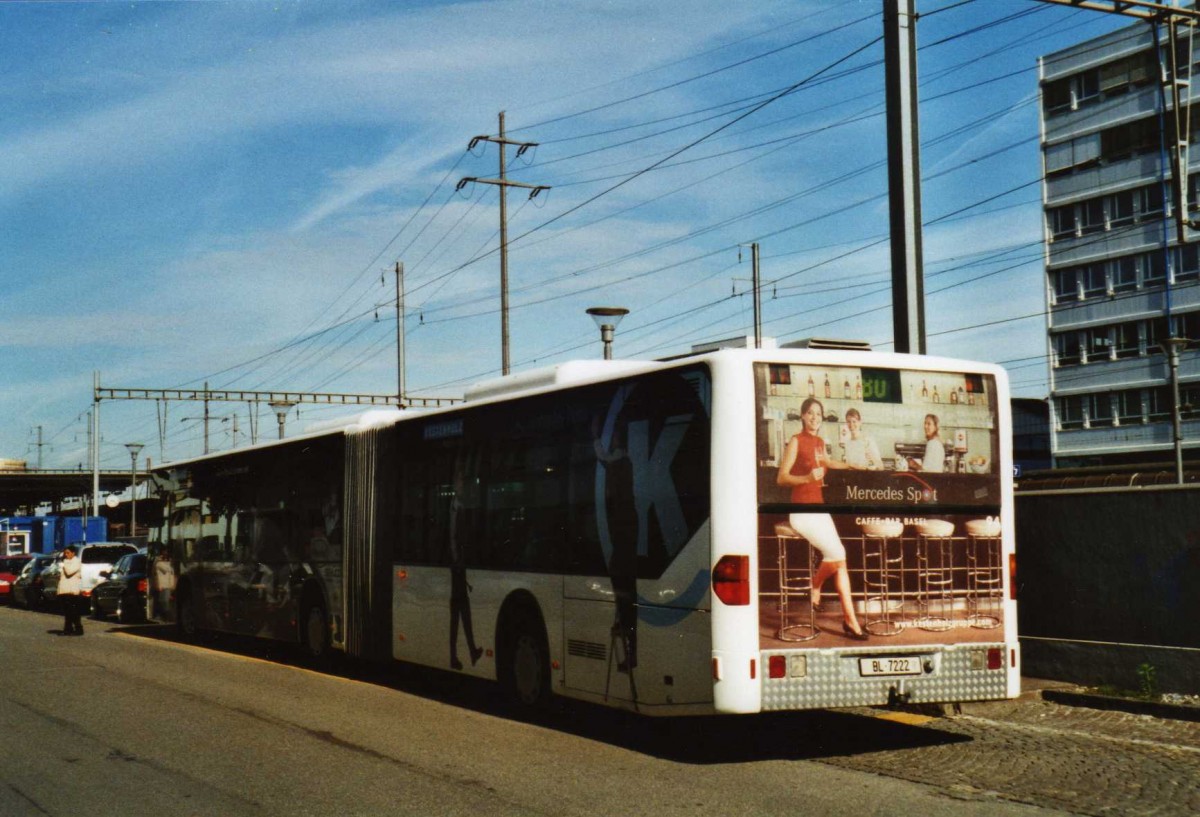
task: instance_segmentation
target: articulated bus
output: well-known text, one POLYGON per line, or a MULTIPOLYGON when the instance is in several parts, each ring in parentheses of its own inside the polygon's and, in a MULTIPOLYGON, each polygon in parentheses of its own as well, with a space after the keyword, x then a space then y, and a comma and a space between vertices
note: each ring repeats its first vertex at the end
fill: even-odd
POLYGON ((467 391, 464 403, 439 409, 371 412, 338 429, 161 466, 153 476, 166 507, 152 601, 174 618, 185 637, 205 629, 294 641, 315 658, 334 653, 407 662, 496 680, 516 702, 533 706, 556 694, 658 716, 1013 698, 1019 687, 1009 400, 1006 376, 1000 367, 932 357, 807 348, 721 351, 667 362, 577 361, 483 383, 467 391))

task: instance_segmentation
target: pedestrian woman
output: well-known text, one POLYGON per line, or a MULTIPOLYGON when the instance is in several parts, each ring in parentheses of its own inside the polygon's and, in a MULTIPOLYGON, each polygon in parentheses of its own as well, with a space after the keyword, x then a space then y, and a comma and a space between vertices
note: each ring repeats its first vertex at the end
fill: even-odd
MULTIPOLYGON (((777 475, 777 484, 791 489, 791 503, 823 504, 823 480, 826 469, 847 469, 848 464, 830 459, 826 454, 825 441, 817 434, 824 419, 824 405, 815 398, 807 398, 801 406, 802 430, 788 441, 777 475)), ((819 608, 822 585, 833 576, 843 614, 843 633, 855 640, 868 640, 855 615, 845 551, 831 514, 806 512, 789 514, 789 524, 822 554, 822 561, 812 582, 812 605, 819 608)))
POLYGON ((60 578, 57 588, 57 598, 64 612, 63 634, 83 636, 81 617, 82 565, 73 548, 68 546, 63 553, 60 578))

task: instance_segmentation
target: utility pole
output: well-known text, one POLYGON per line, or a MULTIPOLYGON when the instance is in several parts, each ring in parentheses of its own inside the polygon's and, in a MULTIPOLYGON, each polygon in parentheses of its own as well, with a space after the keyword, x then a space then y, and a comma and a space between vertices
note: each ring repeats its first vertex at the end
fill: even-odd
POLYGON ((206 455, 210 453, 209 434, 209 426, 210 414, 209 401, 207 396, 209 391, 209 384, 205 380, 204 387, 205 398, 203 402, 203 434, 204 438, 203 453, 206 455))
POLYGON ((404 264, 398 260, 395 265, 396 291, 396 333, 398 385, 397 397, 400 408, 405 408, 405 358, 404 335, 404 285, 403 281, 404 271, 404 264))
POLYGON ((751 244, 752 258, 753 313, 755 348, 760 350, 762 346, 761 294, 760 263, 759 243, 755 242, 751 244))
POLYGON ((43 426, 40 425, 36 427, 37 437, 37 441, 35 445, 37 452, 36 460, 37 464, 37 469, 40 470, 43 468, 43 447, 47 445, 43 440, 43 426))
POLYGON ((505 112, 501 111, 499 115, 499 127, 498 136, 480 135, 472 138, 467 149, 471 150, 481 141, 493 142, 499 146, 499 179, 486 179, 475 177, 463 177, 455 188, 460 190, 467 184, 473 182, 499 186, 500 238, 500 262, 502 361, 502 374, 507 375, 510 371, 507 248, 507 216, 506 191, 508 187, 518 187, 531 190, 530 199, 550 187, 542 185, 534 185, 508 180, 506 176, 506 145, 516 145, 518 158, 529 148, 536 147, 538 143, 507 140, 505 130, 505 112))
MULTIPOLYGON (((752 286, 753 304, 754 342, 756 349, 762 348, 762 321, 761 298, 762 284, 760 272, 760 245, 755 241, 749 245, 751 250, 752 274, 751 282, 752 286)), ((739 247, 739 263, 741 259, 741 252, 739 247)), ((737 281, 746 279, 733 279, 737 281)), ((734 291, 736 295, 736 284, 734 291)))
POLYGON ((100 500, 99 449, 100 432, 99 427, 99 411, 100 405, 99 382, 99 373, 97 369, 94 373, 94 394, 90 430, 90 446, 93 476, 92 507, 98 509, 100 500))
POLYGON ((892 314, 895 352, 926 354, 924 305, 916 53, 916 23, 915 0, 883 0, 890 212, 890 232, 892 275, 892 314))

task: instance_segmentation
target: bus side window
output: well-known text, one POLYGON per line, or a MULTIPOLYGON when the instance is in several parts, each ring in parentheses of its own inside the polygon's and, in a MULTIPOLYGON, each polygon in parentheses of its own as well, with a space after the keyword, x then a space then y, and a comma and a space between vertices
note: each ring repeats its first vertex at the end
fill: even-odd
POLYGON ((205 535, 199 540, 198 555, 200 560, 205 561, 224 561, 225 555, 221 546, 220 537, 216 535, 205 535))

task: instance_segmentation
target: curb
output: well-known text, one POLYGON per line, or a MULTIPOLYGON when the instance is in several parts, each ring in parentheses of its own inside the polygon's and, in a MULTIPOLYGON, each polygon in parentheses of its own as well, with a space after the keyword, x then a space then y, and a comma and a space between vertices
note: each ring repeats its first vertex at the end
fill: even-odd
POLYGON ((1155 716, 1160 718, 1196 722, 1200 722, 1200 707, 1185 706, 1156 702, 1056 689, 1042 689, 1039 694, 1043 700, 1064 705, 1155 716))

